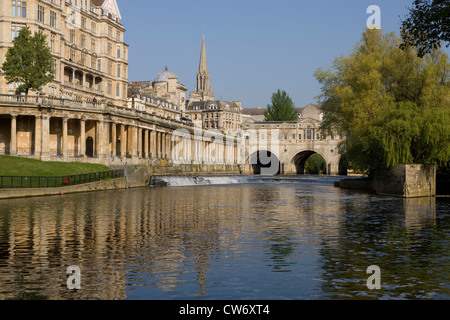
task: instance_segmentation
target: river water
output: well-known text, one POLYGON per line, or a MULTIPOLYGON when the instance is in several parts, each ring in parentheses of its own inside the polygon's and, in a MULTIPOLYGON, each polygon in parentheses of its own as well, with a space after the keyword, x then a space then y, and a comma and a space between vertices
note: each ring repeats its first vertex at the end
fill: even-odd
POLYGON ((352 190, 342 190, 333 186, 336 177, 305 177, 256 178, 230 177, 168 178, 169 188, 147 188, 23 199, 0 200, 0 299, 171 299, 272 300, 337 299, 450 299, 450 198, 403 199, 379 196, 352 190), (78 266, 81 290, 70 290, 67 285, 68 266, 78 266), (380 289, 369 289, 367 268, 373 265, 379 266, 380 289))

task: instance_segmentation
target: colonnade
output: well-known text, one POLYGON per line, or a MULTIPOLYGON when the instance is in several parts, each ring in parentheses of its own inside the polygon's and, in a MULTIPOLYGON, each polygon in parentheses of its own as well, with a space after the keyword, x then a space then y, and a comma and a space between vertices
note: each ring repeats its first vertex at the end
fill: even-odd
POLYGON ((127 159, 152 160, 169 160, 176 164, 237 164, 239 149, 236 145, 234 139, 212 139, 192 134, 179 134, 177 128, 168 128, 119 117, 106 118, 102 116, 93 117, 74 115, 64 115, 46 114, 32 115, 13 114, 8 117, 4 116, 0 118, 0 154, 6 154, 16 156, 31 156, 44 160, 59 158, 67 159, 76 158, 91 158, 101 160, 97 162, 108 164, 116 158, 127 159))

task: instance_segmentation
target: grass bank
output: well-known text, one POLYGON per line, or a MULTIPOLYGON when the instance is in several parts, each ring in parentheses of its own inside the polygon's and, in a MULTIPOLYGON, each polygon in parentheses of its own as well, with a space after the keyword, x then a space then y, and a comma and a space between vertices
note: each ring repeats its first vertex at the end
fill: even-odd
POLYGON ((103 165, 85 163, 63 162, 45 162, 33 159, 24 158, 7 156, 0 156, 0 176, 60 176, 75 175, 98 172, 107 171, 112 170, 108 167, 103 165))

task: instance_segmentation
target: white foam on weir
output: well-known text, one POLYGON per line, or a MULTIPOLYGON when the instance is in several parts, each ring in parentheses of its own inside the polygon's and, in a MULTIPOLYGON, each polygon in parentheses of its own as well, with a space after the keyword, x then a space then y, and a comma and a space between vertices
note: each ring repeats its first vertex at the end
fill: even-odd
POLYGON ((158 176, 158 180, 159 179, 167 183, 167 186, 185 186, 208 185, 219 185, 242 184, 251 183, 252 178, 248 176, 158 176))
POLYGON ((155 179, 165 182, 168 187, 198 186, 207 185, 228 185, 245 184, 268 183, 282 184, 299 183, 306 185, 310 184, 333 185, 333 182, 340 179, 339 177, 327 176, 329 177, 321 176, 266 176, 258 176, 254 175, 252 176, 248 175, 238 176, 229 176, 226 175, 222 176, 156 176, 155 179))

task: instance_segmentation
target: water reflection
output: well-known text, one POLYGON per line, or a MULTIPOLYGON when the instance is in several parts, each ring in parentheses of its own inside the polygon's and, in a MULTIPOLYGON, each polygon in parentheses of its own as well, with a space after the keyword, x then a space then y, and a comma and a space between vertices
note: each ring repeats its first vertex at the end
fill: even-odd
POLYGON ((126 190, 19 200, 4 200, 0 202, 0 299, 188 299, 193 298, 242 299, 287 299, 404 298, 449 298, 449 201, 445 199, 418 199, 406 200, 382 197, 336 189, 327 183, 305 184, 294 183, 284 184, 192 187, 126 190), (382 291, 369 291, 366 286, 366 268, 374 263, 382 269, 382 291), (66 268, 71 265, 80 266, 82 290, 72 292, 66 288, 66 268))

